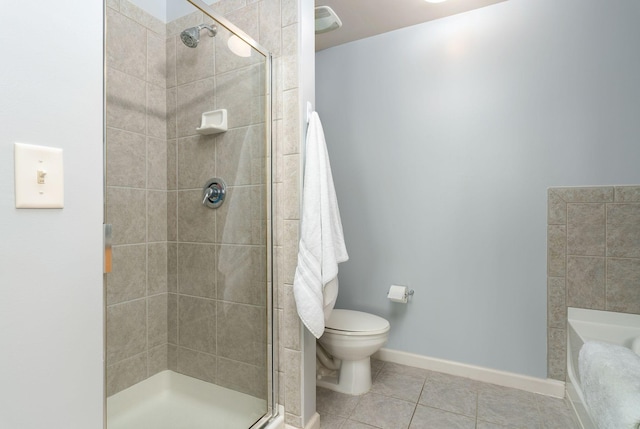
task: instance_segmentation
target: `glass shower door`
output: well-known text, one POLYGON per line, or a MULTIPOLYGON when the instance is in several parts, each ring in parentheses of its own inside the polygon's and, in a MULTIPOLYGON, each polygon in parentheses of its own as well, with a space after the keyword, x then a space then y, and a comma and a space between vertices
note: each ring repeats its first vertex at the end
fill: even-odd
POLYGON ((272 344, 271 227, 270 56, 223 18, 214 19, 204 5, 159 27, 155 21, 123 9, 123 0, 118 9, 106 7, 106 219, 113 227, 113 269, 105 279, 106 323, 106 385, 108 429, 245 427, 266 423, 275 411, 272 344))

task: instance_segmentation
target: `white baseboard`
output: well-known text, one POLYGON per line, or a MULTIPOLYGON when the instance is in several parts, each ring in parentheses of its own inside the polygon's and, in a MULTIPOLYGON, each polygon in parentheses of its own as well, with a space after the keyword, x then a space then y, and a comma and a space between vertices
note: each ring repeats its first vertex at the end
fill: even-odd
POLYGON ((383 348, 378 351, 373 357, 383 361, 396 363, 468 378, 479 381, 522 390, 559 398, 563 398, 565 394, 565 383, 557 380, 539 378, 461 363, 436 358, 383 348))

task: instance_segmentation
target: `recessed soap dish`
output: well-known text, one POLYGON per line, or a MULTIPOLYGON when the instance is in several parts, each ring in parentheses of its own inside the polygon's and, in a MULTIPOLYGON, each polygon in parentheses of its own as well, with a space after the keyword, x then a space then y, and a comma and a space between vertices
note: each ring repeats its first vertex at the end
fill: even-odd
POLYGON ((227 109, 219 109, 214 111, 204 112, 202 116, 201 126, 195 130, 200 134, 207 135, 221 133, 227 131, 227 109))

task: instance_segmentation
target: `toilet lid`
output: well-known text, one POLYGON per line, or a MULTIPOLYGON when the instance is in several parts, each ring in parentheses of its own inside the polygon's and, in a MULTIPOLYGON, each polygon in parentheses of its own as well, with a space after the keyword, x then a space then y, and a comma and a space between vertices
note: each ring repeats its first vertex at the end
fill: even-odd
POLYGON ((329 319, 326 323, 326 329, 328 330, 351 333, 353 335, 357 335, 358 333, 370 335, 388 331, 390 326, 388 321, 381 317, 371 314, 359 311, 339 309, 334 309, 331 314, 329 319))

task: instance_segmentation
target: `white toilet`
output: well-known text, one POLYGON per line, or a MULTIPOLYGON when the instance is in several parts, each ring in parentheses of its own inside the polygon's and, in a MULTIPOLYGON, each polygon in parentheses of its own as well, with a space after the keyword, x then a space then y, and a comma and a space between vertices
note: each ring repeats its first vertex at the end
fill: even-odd
POLYGON ((370 357, 384 345, 388 340, 390 325, 386 319, 372 314, 358 311, 339 309, 334 309, 325 325, 324 334, 318 339, 317 356, 322 367, 318 371, 317 385, 329 389, 343 393, 354 395, 360 395, 368 392, 371 387, 371 370, 370 357), (331 355, 327 356, 326 352, 331 355))

